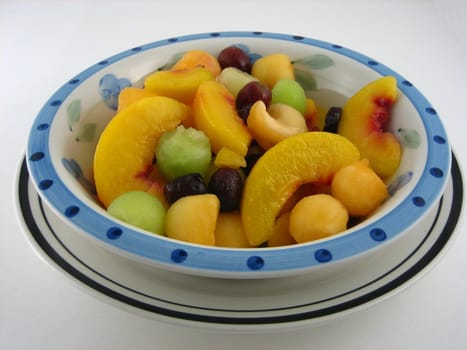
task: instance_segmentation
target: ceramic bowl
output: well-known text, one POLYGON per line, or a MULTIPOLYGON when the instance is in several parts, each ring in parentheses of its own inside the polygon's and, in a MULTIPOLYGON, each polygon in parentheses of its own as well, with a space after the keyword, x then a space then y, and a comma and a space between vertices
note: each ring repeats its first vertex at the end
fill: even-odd
POLYGON ((45 104, 32 125, 26 154, 28 169, 38 192, 47 205, 59 215, 65 223, 116 254, 123 254, 143 264, 198 275, 227 278, 257 278, 286 276, 305 272, 321 276, 348 268, 354 268, 371 257, 391 249, 395 251, 408 244, 417 244, 417 233, 427 225, 444 190, 449 176, 451 164, 451 152, 446 133, 435 109, 410 81, 376 60, 339 45, 300 36, 259 32, 219 32, 184 36, 163 40, 132 48, 101 61, 68 80, 45 104), (397 78, 399 97, 393 108, 390 129, 399 139, 403 147, 402 161, 397 172, 388 182, 390 197, 370 218, 346 231, 330 238, 308 243, 276 248, 232 249, 210 247, 187 243, 152 234, 127 225, 109 216, 97 200, 93 189, 92 168, 94 150, 99 136, 116 111, 118 94, 126 85, 142 86, 143 77, 170 64, 184 52, 191 49, 204 49, 216 55, 225 47, 233 44, 242 46, 253 59, 275 52, 286 52, 295 63, 297 76, 309 95, 324 109, 332 105, 343 105, 346 99, 368 83, 382 76, 392 75, 397 78))

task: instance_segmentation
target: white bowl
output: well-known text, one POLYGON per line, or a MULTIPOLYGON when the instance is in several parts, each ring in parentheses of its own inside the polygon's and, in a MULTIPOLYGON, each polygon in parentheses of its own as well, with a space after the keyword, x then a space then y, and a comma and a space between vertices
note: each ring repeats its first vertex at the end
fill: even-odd
POLYGON ((370 256, 391 249, 396 250, 416 236, 418 230, 426 224, 446 186, 451 166, 451 152, 447 136, 436 111, 420 92, 407 80, 383 64, 361 54, 341 46, 313 39, 283 34, 256 32, 219 32, 184 36, 155 42, 133 48, 101 61, 70 79, 47 101, 35 120, 30 134, 26 157, 29 171, 40 195, 46 202, 66 223, 115 253, 124 254, 140 262, 161 268, 199 275, 227 278, 258 278, 284 276, 307 272, 325 275, 347 267, 356 266, 370 256), (324 107, 340 104, 366 84, 382 76, 391 75, 397 77, 399 96, 393 108, 390 130, 396 134, 404 148, 400 167, 388 184, 391 196, 372 217, 337 236, 309 243, 276 248, 234 249, 210 247, 186 243, 146 232, 127 225, 109 216, 99 204, 93 192, 92 171, 93 155, 99 135, 115 113, 116 99, 121 88, 130 85, 141 86, 144 76, 174 61, 181 53, 191 49, 204 49, 216 55, 223 48, 233 44, 242 45, 253 58, 276 52, 286 52, 295 63, 298 75, 308 94, 324 107))

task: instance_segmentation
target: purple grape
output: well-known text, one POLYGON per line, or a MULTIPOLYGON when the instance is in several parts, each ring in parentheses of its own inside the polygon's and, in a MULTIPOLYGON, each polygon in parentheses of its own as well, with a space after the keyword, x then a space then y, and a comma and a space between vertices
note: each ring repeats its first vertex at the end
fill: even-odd
POLYGON ((323 128, 323 131, 325 131, 333 133, 337 133, 338 126, 339 122, 342 112, 342 108, 338 107, 331 107, 328 111, 326 115, 325 122, 325 124, 323 128))
POLYGON ((252 105, 259 100, 262 100, 265 104, 267 109, 270 105, 272 97, 271 90, 267 86, 262 83, 258 81, 253 81, 246 84, 238 93, 236 99, 236 108, 239 115, 245 120, 248 116, 249 111, 252 105))
POLYGON ((251 69, 251 62, 249 57, 246 52, 239 47, 235 46, 230 46, 225 48, 219 53, 218 57, 218 61, 222 69, 229 67, 234 67, 239 69, 245 72, 249 73, 251 69))
POLYGON ((208 193, 207 188, 200 173, 193 173, 178 177, 167 183, 164 188, 164 193, 168 203, 171 204, 180 198, 185 196, 208 193))
POLYGON ((219 198, 221 211, 233 211, 239 208, 243 185, 243 179, 238 170, 230 168, 218 168, 211 177, 208 186, 209 192, 215 194, 219 198))

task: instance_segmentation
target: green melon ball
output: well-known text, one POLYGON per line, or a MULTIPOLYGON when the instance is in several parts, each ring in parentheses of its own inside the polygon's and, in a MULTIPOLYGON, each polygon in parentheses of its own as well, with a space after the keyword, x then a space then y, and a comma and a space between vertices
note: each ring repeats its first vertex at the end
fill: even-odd
POLYGON ((304 114, 306 110, 307 101, 306 100, 307 98, 304 90, 298 82, 294 80, 290 79, 280 79, 274 86, 271 92, 272 94, 272 99, 271 104, 279 103, 286 104, 296 109, 302 114, 304 114))
POLYGON ((130 191, 119 196, 113 200, 107 209, 107 212, 112 216, 136 227, 158 234, 165 234, 165 223, 166 209, 160 200, 154 196, 144 191, 130 191))
POLYGON ((192 173, 200 173, 204 178, 210 165, 212 156, 209 138, 201 131, 193 128, 186 128, 181 125, 175 129, 164 133, 160 138, 156 147, 156 156, 157 166, 165 178, 172 180, 180 176, 192 173))

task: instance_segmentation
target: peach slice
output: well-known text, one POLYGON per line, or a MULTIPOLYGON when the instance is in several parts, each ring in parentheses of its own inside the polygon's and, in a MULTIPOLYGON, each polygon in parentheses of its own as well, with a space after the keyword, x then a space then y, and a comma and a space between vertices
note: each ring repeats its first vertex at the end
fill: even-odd
POLYGON ((206 51, 202 50, 190 50, 185 53, 180 60, 175 63, 171 70, 181 70, 190 69, 196 67, 203 67, 210 71, 214 77, 218 76, 221 72, 221 67, 216 57, 206 51))
POLYGON ((177 70, 157 71, 149 75, 145 80, 144 85, 146 89, 158 95, 170 97, 186 104, 191 104, 198 88, 203 82, 207 81, 214 80, 213 74, 207 69, 203 67, 194 67, 194 68, 183 70, 177 70))
POLYGON ((386 126, 390 119, 390 110, 397 96, 397 82, 395 77, 391 76, 388 76, 378 79, 365 86, 348 100, 343 109, 338 128, 338 133, 346 137, 354 143, 360 151, 363 158, 367 158, 370 163, 370 167, 381 177, 385 179, 393 175, 399 166, 401 158, 401 145, 393 133, 385 131, 386 126))
POLYGON ((133 103, 141 99, 148 97, 152 97, 157 96, 155 93, 144 89, 130 86, 123 89, 120 93, 118 97, 118 106, 117 113, 123 109, 133 103))
POLYGON ((163 188, 164 184, 153 168, 153 161, 155 148, 157 141, 163 132, 173 129, 189 116, 190 108, 182 103, 167 97, 158 96, 146 98, 132 104, 118 113, 114 117, 105 128, 98 141, 94 157, 94 178, 98 197, 106 208, 119 195, 129 191, 138 190, 147 191, 164 201, 163 188))
POLYGON ((213 81, 208 81, 201 84, 196 93, 193 104, 193 117, 195 127, 205 133, 211 141, 211 146, 214 153, 218 153, 224 146, 242 157, 246 155, 252 137, 248 129, 244 124, 243 120, 238 116, 235 106, 235 100, 232 94, 220 83, 213 81))
POLYGON ((215 243, 215 231, 220 209, 220 203, 218 198, 212 194, 201 194, 182 197, 175 202, 168 208, 166 216, 166 233, 168 237, 187 242, 213 246, 215 243))
POLYGON ((257 161, 246 180, 241 205, 242 220, 248 240, 252 245, 257 246, 268 240, 273 233, 276 219, 282 207, 301 185, 308 182, 329 183, 336 172, 342 167, 360 159, 360 154, 357 148, 345 137, 335 134, 317 131, 318 132, 307 132, 286 138, 265 152, 263 156, 257 161))
POLYGON ((264 56, 260 58, 254 63, 252 67, 251 74, 266 85, 271 89, 272 89, 278 80, 285 79, 295 79, 295 74, 293 65, 288 55, 281 53, 277 53, 264 56))
POLYGON ((247 124, 253 136, 261 147, 265 149, 268 149, 280 141, 290 136, 308 131, 305 120, 301 113, 287 105, 279 104, 271 105, 268 111, 263 101, 260 100, 255 102, 251 108, 247 120, 247 124))

